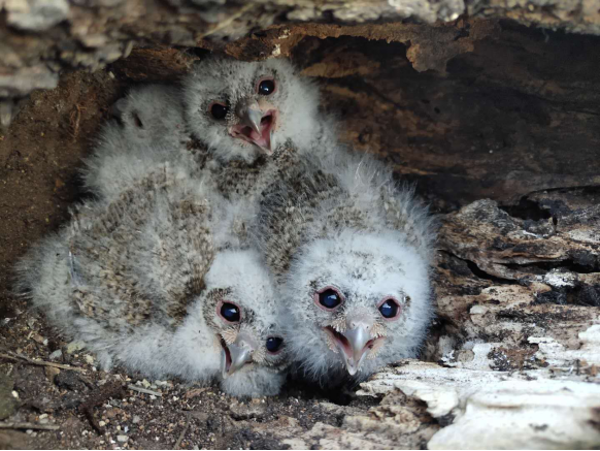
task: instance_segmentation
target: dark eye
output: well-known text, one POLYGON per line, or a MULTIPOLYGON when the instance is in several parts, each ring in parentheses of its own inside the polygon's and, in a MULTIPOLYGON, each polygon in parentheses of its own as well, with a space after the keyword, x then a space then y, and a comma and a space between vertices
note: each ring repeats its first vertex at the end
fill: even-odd
POLYGON ((393 299, 388 299, 380 305, 379 310, 383 317, 388 319, 395 318, 398 314, 400 307, 397 302, 393 299))
POLYGON ((279 337, 268 337, 267 341, 266 342, 266 346, 267 350, 271 353, 275 353, 279 351, 280 350, 283 343, 283 339, 279 337))
POLYGON ((240 322, 240 309, 235 305, 231 303, 224 302, 221 307, 220 312, 221 316, 226 320, 230 322, 240 322))
POLYGON ((258 87, 258 93, 266 96, 270 95, 274 92, 275 88, 275 81, 271 79, 268 79, 261 81, 258 87))
POLYGON ((225 118, 228 112, 228 108, 226 105, 219 103, 213 103, 210 108, 210 111, 213 117, 218 120, 221 120, 225 118))
POLYGON ((327 289, 317 294, 319 302, 322 306, 328 309, 332 309, 340 305, 342 301, 341 297, 338 292, 332 289, 327 289))

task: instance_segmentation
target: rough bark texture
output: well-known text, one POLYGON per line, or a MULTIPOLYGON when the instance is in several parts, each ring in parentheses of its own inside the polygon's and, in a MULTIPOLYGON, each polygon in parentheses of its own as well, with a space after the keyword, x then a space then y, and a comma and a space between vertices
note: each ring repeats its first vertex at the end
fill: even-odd
MULTIPOLYGON (((553 29, 562 28, 570 31, 594 34, 600 33, 600 12, 596 0, 453 0, 373 0, 369 1, 335 0, 324 1, 260 0, 239 1, 207 0, 1 0, 0 5, 0 97, 5 98, 0 117, 5 124, 10 121, 15 100, 38 88, 49 89, 56 87, 59 73, 62 69, 84 67, 94 69, 128 55, 134 46, 156 45, 201 46, 220 47, 226 42, 243 36, 250 32, 289 23, 313 22, 325 25, 315 27, 321 35, 338 36, 340 24, 364 24, 410 19, 426 23, 455 21, 463 12, 472 17, 505 18, 553 29)), ((369 26, 358 26, 363 37, 374 37, 369 26)))
POLYGON ((24 360, 1 357, 0 396, 10 421, 38 422, 42 411, 60 426, 62 434, 0 433, 4 447, 126 447, 363 448, 468 447, 599 448, 600 398, 597 387, 600 358, 600 106, 600 37, 528 28, 522 23, 599 34, 599 8, 595 1, 471 1, 466 7, 470 17, 456 17, 465 10, 462 1, 317 2, 258 1, 242 2, 58 1, 47 2, 4 0, 0 26, 0 116, 10 127, 0 136, 0 309, 4 318, 0 326, 4 355, 9 352, 83 367, 81 375, 29 366, 24 360), (61 340, 21 301, 10 294, 12 264, 30 245, 65 222, 68 207, 81 196, 77 175, 80 159, 92 152, 93 137, 114 103, 132 83, 177 81, 207 51, 218 49, 246 61, 276 56, 293 58, 307 76, 318 78, 327 110, 340 116, 342 139, 393 164, 400 178, 413 182, 440 215, 442 225, 434 276, 437 316, 421 362, 401 362, 362 385, 359 397, 324 394, 311 387, 289 387, 280 398, 241 403, 208 390, 170 382, 149 387, 164 396, 153 399, 132 390, 124 400, 111 400, 92 412, 107 425, 98 437, 75 408, 89 396, 102 395, 102 387, 125 380, 126 375, 94 371, 94 358, 61 340), (13 103, 36 88, 51 88, 34 91, 15 116, 13 103), (430 24, 398 20, 410 16, 430 24), (19 405, 7 397, 14 387, 19 405))

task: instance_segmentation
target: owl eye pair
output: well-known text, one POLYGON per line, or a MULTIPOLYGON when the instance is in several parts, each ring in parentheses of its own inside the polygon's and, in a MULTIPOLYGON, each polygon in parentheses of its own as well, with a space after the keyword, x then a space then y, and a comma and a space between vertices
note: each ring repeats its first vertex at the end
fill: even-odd
MULTIPOLYGON (((261 95, 268 96, 274 93, 276 89, 276 81, 272 78, 263 78, 257 83, 256 92, 261 95)), ((214 119, 219 120, 225 119, 229 111, 228 105, 222 102, 214 101, 209 105, 209 110, 214 119)))
MULTIPOLYGON (((329 311, 333 311, 343 303, 344 299, 342 295, 335 289, 331 287, 328 287, 314 294, 315 303, 325 310, 329 311)), ((399 302, 394 297, 387 297, 379 304, 378 309, 382 316, 387 320, 392 320, 397 318, 401 310, 399 302)))
MULTIPOLYGON (((238 305, 229 302, 225 302, 225 301, 221 303, 219 311, 219 316, 229 323, 233 324, 238 323, 241 319, 241 311, 238 305)), ((265 347, 269 353, 274 354, 278 353, 281 349, 283 344, 283 338, 276 336, 272 336, 267 338, 265 347)))

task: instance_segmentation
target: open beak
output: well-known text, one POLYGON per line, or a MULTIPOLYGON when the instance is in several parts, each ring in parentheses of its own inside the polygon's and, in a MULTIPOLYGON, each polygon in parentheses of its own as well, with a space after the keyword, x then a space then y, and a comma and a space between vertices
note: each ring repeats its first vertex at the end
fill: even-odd
POLYGON ((252 362, 252 356, 254 352, 254 347, 249 342, 249 341, 238 335, 234 343, 228 345, 221 337, 221 345, 223 349, 221 363, 221 367, 223 378, 225 378, 242 368, 246 364, 252 362))
POLYGON ((252 99, 246 99, 239 102, 236 108, 235 113, 239 120, 238 124, 230 128, 230 132, 231 136, 247 141, 257 146, 268 155, 272 154, 274 146, 273 139, 273 131, 276 126, 277 114, 277 109, 270 109, 263 111, 256 100, 252 99))
POLYGON ((378 339, 372 339, 367 326, 363 324, 359 324, 356 328, 349 329, 342 333, 337 332, 333 327, 328 326, 324 329, 332 339, 342 356, 348 373, 353 376, 358 372, 362 363, 378 339))

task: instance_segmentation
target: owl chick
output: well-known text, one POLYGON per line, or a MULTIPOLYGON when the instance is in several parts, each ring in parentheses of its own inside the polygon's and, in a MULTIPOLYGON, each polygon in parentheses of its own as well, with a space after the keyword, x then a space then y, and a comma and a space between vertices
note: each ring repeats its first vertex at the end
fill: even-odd
POLYGON ((391 171, 379 163, 344 156, 336 162, 337 175, 301 166, 297 168, 297 180, 276 185, 262 198, 260 223, 257 234, 263 245, 267 263, 282 285, 281 291, 288 317, 289 352, 305 375, 325 385, 334 385, 349 376, 354 380, 361 380, 383 366, 403 358, 415 356, 423 341, 433 313, 429 276, 429 267, 435 233, 432 220, 425 209, 413 197, 412 191, 395 185, 391 171))
POLYGON ((212 172, 217 188, 226 195, 234 193, 250 196, 261 191, 265 185, 278 178, 277 174, 289 164, 289 160, 299 154, 328 153, 335 147, 336 129, 334 120, 319 111, 319 93, 317 87, 305 78, 287 61, 273 59, 263 62, 244 62, 222 57, 210 57, 197 65, 184 81, 181 90, 175 87, 152 85, 134 89, 117 107, 122 121, 109 123, 105 128, 99 145, 88 162, 84 175, 87 187, 95 193, 109 197, 117 194, 125 187, 133 183, 158 161, 178 162, 191 168, 200 179, 208 172, 212 172), (194 145, 190 145, 190 135, 195 138, 194 145))
POLYGON ((286 361, 273 281, 258 251, 247 245, 243 233, 235 237, 235 212, 240 208, 221 200, 218 214, 211 211, 215 197, 205 193, 202 184, 189 178, 183 169, 168 169, 152 174, 114 200, 93 202, 80 208, 72 222, 56 236, 46 241, 19 265, 21 288, 63 333, 86 343, 89 349, 96 352, 102 365, 107 369, 116 364, 152 377, 178 376, 186 380, 204 382, 219 380, 223 391, 236 396, 276 395, 283 384, 286 361), (231 226, 232 234, 212 230, 231 226))
POLYGON ((335 142, 335 128, 331 120, 319 112, 319 92, 317 87, 299 73, 289 61, 282 59, 270 59, 263 62, 248 63, 227 58, 217 57, 202 61, 184 81, 184 101, 186 122, 193 136, 205 144, 211 154, 222 162, 237 160, 252 163, 262 156, 269 156, 289 145, 303 152, 314 152, 327 149, 329 142, 335 142))

